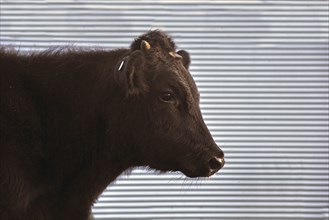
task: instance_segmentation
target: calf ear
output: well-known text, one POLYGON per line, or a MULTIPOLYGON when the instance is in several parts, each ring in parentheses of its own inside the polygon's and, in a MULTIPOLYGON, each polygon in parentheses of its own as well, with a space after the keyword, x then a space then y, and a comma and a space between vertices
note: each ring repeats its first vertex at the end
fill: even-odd
POLYGON ((142 51, 141 50, 137 50, 133 52, 129 55, 130 56, 125 57, 117 63, 116 68, 115 79, 121 88, 122 88, 126 91, 126 95, 129 96, 130 95, 139 94, 143 93, 147 91, 147 87, 144 72, 145 57, 142 51))
POLYGON ((178 54, 182 57, 182 61, 184 66, 187 70, 189 69, 190 61, 190 57, 188 52, 184 50, 180 50, 176 53, 178 54))

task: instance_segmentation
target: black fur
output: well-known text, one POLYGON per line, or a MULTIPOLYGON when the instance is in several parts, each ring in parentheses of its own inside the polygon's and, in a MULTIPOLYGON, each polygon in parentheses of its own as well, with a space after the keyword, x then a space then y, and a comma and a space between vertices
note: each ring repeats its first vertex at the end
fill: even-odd
POLYGON ((67 48, 35 53, 23 54, 3 48, 0 51, 0 219, 21 220, 57 220, 88 219, 92 205, 105 188, 125 170, 138 166, 146 166, 163 171, 180 171, 191 177, 200 176, 208 176, 212 174, 209 170, 209 157, 223 157, 222 151, 217 147, 203 121, 198 104, 199 100, 198 91, 188 70, 188 64, 172 57, 168 53, 176 50, 173 41, 162 31, 151 31, 136 39, 129 49, 121 49, 112 51, 98 50, 86 50, 67 48), (142 51, 140 45, 142 40, 148 41, 151 47, 148 51, 142 51), (162 97, 169 92, 172 96, 169 101, 164 101, 162 97))

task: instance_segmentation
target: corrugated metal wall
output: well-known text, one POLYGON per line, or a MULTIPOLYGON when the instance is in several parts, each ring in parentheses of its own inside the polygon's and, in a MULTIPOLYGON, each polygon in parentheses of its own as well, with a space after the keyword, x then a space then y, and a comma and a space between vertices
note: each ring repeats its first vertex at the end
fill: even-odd
POLYGON ((227 162, 223 171, 208 180, 187 180, 179 174, 158 175, 138 168, 129 176, 123 176, 105 192, 93 209, 96 219, 138 218, 143 219, 274 219, 279 220, 328 219, 329 192, 328 109, 328 1, 276 1, 272 0, 218 1, 125 1, 37 0, 29 1, 1 0, 1 44, 12 45, 23 50, 42 49, 55 45, 93 45, 111 48, 127 47, 134 37, 152 28, 161 28, 174 36, 179 47, 188 50, 192 56, 191 71, 200 89, 202 110, 205 119, 215 139, 225 152, 227 162))

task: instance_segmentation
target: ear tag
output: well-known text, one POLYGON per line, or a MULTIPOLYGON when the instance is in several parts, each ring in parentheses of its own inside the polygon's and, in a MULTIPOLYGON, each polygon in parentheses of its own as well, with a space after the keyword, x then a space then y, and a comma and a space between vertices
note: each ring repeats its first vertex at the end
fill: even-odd
POLYGON ((122 67, 123 67, 124 61, 122 60, 118 69, 118 71, 121 71, 122 67))

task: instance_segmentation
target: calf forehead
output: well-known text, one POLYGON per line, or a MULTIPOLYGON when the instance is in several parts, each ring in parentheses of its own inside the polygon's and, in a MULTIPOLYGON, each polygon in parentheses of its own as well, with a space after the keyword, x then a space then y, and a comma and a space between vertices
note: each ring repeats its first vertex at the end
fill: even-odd
POLYGON ((174 71, 174 72, 176 76, 182 84, 184 84, 187 90, 190 90, 190 94, 195 97, 198 98, 198 90, 194 81, 190 73, 185 68, 180 65, 181 66, 174 71))
POLYGON ((186 97, 189 108, 193 108, 197 103, 198 106, 199 102, 199 93, 196 85, 190 73, 183 68, 185 70, 181 71, 176 71, 175 73, 178 78, 179 78, 179 82, 183 85, 183 88, 186 92, 187 97, 186 97))

